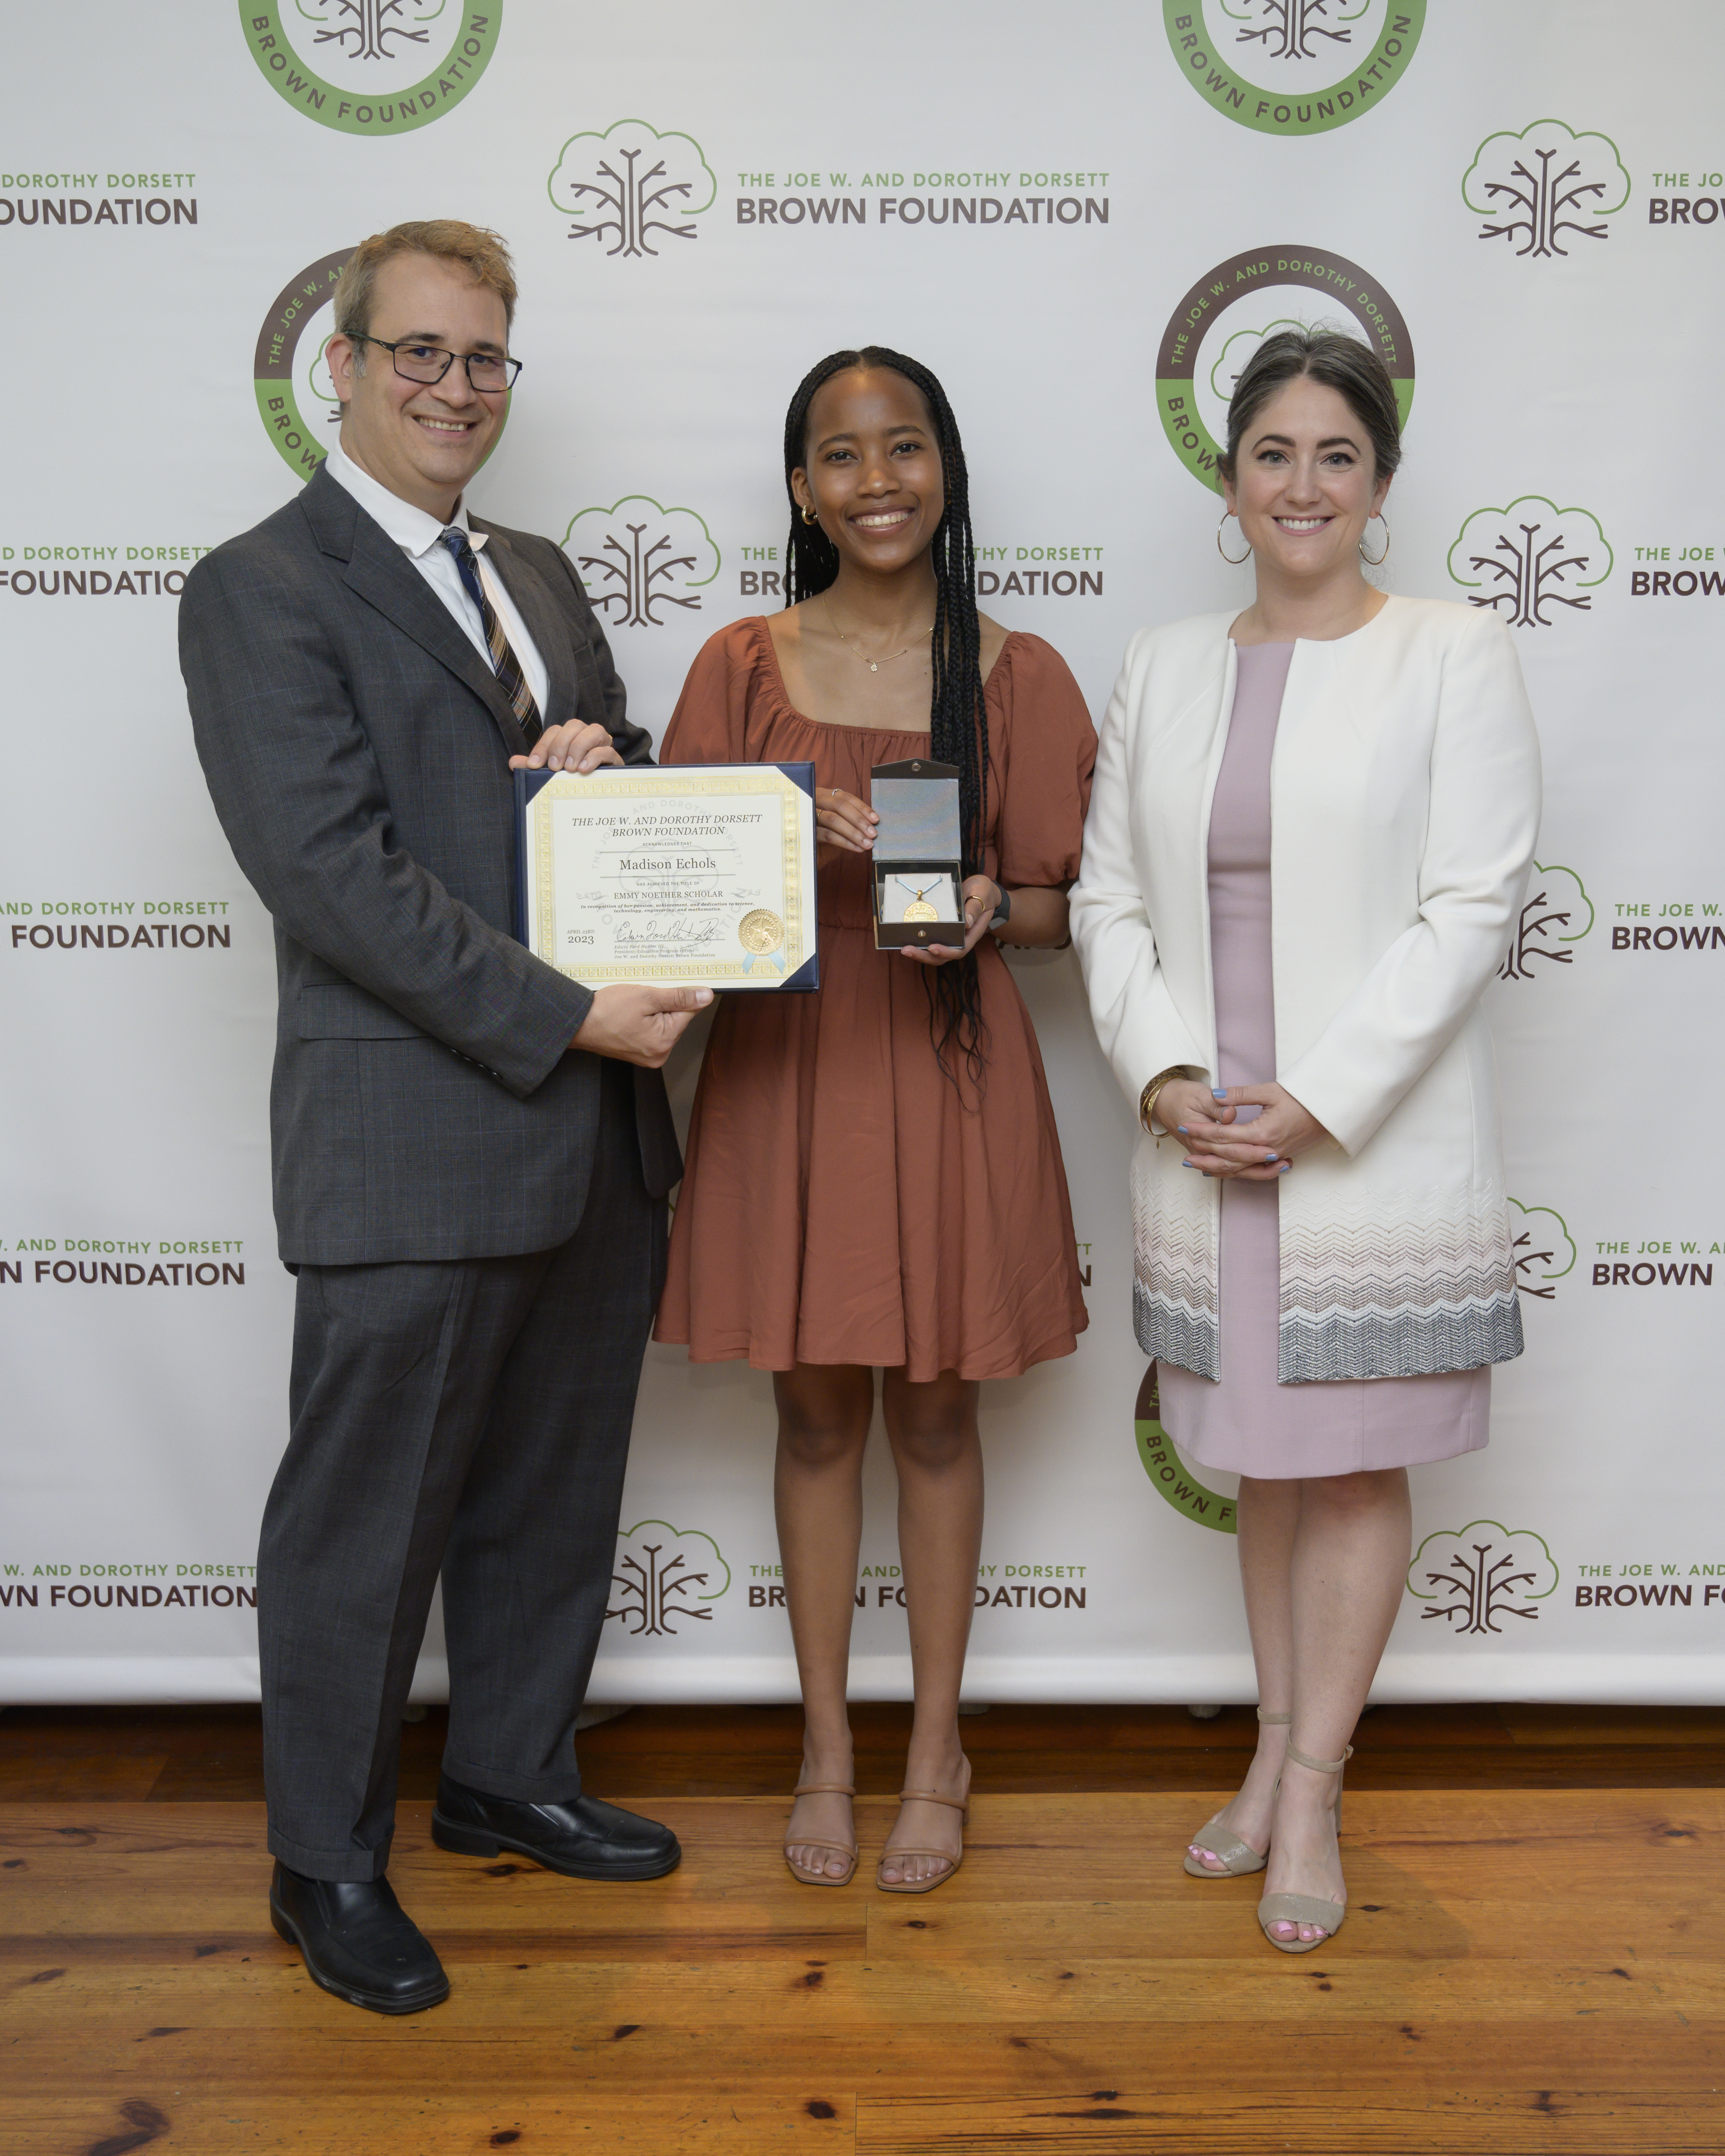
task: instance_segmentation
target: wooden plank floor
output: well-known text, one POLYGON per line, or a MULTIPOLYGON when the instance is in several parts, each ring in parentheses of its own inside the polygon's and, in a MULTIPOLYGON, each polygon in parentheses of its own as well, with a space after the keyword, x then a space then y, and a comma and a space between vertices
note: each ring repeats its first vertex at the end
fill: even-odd
MULTIPOLYGON (((0 1717, 0 2139, 9 2156, 439 2155, 507 2147, 529 2156, 746 2156, 780 2147, 913 2156, 1113 2151, 1466 2156, 1671 2156, 1725 2144, 1725 1799, 1716 1786, 1725 1717, 1661 1710, 1387 1709, 1366 1718, 1344 1825, 1353 1914, 1335 1943, 1299 1960, 1271 1952, 1251 1921, 1260 1882, 1189 1881, 1178 1855, 1250 1740, 1245 1714, 1203 1725, 1167 1710, 1023 1709, 966 1722, 978 1784, 964 1871, 934 1896, 896 1896, 798 1887, 776 1858, 796 1718, 778 1710, 640 1712, 583 1739, 590 1786, 643 1802, 683 1836, 686 1861, 666 1881, 616 1888, 562 1881, 522 1862, 452 1859, 430 1845, 424 1786, 404 1804, 391 1877, 445 1958, 456 1989, 444 2008, 398 2022, 354 2012, 320 1994, 267 1925, 253 1711, 16 1711, 0 1717)), ((896 1785, 904 1711, 861 1709, 867 1789, 896 1785)), ((878 1793, 858 1804, 865 1857, 879 1851, 893 1807, 878 1793)), ((434 1766, 435 1720, 408 1730, 408 1783, 434 1766)))
MULTIPOLYGON (((1725 1710, 1683 1707, 1637 1708, 1463 1704, 1371 1709, 1363 1722, 1348 1785, 1355 1789, 1717 1786, 1725 1781, 1725 1710)), ((0 1800, 157 1801, 262 1798, 259 1714, 255 1706, 122 1708, 16 1707, 0 1716, 0 1800)), ((997 1793, 1205 1791, 1237 1781, 1256 1734, 1250 1709, 1231 1708, 1201 1722, 1179 1707, 1005 1706, 963 1723, 978 1789, 997 1793)), ((800 1761, 802 1717, 794 1707, 641 1708, 582 1734, 579 1748, 586 1787, 619 1800, 682 1795, 775 1795, 793 1787, 800 1761)), ((901 1705, 855 1704, 858 1788, 865 1794, 891 1794, 901 1786, 909 1711, 901 1705)), ((434 1796, 447 1717, 436 1707, 402 1731, 401 1794, 434 1796)))

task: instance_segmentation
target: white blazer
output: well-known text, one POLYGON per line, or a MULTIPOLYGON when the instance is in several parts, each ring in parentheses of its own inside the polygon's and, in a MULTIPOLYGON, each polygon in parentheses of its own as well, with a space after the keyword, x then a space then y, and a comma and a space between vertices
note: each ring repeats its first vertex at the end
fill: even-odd
MULTIPOLYGON (((1272 952, 1278 1079, 1337 1141, 1303 1155, 1280 1184, 1281 1382, 1415 1374, 1476 1368, 1519 1354, 1522 1339, 1505 1198, 1493 1052, 1480 999, 1507 949, 1532 860, 1541 804, 1538 746, 1512 640, 1493 612, 1450 603, 1391 598, 1368 625, 1341 639, 1296 643, 1271 765, 1272 952)), ((1208 896, 1208 825, 1234 699, 1237 662, 1225 613, 1142 631, 1130 644, 1103 725, 1071 920, 1098 1036, 1133 1107, 1146 1081, 1170 1065, 1193 1065, 1218 1079, 1208 896)), ((1218 1375, 1219 1183, 1183 1169, 1181 1147, 1141 1137, 1133 1158, 1136 1332, 1147 1353, 1214 1378, 1218 1375)))

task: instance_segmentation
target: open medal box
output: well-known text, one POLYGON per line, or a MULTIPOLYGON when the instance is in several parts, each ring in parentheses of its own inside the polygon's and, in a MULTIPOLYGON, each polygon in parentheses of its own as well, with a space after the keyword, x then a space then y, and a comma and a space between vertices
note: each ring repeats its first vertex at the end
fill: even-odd
POLYGON ((884 950, 925 945, 961 946, 965 937, 961 888, 963 875, 959 804, 959 774, 957 767, 924 757, 873 767, 870 803, 880 819, 873 850, 876 947, 884 950))

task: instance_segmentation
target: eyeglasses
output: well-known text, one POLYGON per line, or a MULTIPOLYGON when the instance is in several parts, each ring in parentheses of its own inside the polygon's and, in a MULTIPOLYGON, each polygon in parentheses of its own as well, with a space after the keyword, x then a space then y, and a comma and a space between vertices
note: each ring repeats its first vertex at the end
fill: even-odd
POLYGON ((383 341, 362 333, 354 333, 352 341, 373 343, 391 352, 395 372, 401 377, 424 384, 440 382, 458 356, 463 361, 470 386, 476 393, 495 393, 512 389, 524 362, 478 352, 458 355, 443 348, 417 342, 383 341))

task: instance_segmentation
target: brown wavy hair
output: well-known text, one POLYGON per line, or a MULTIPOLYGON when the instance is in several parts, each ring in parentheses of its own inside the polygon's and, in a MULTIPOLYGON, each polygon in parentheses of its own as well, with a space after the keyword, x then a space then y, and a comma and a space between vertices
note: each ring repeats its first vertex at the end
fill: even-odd
POLYGON ((442 261, 465 264, 477 282, 497 292, 505 306, 506 324, 511 326, 518 290, 508 246, 495 232, 459 220, 441 218, 403 223, 367 238, 354 250, 340 273, 333 301, 337 332, 352 338, 368 335, 377 273, 385 263, 404 254, 418 253, 442 261))
POLYGON ((1394 474, 1402 459, 1401 426, 1393 380, 1379 352, 1343 330, 1319 327, 1283 331, 1265 339, 1239 376, 1229 407, 1227 447, 1217 459, 1219 471, 1231 485, 1236 479, 1238 451, 1246 430, 1266 404, 1289 382, 1308 376, 1341 394, 1370 439, 1377 479, 1394 474))

